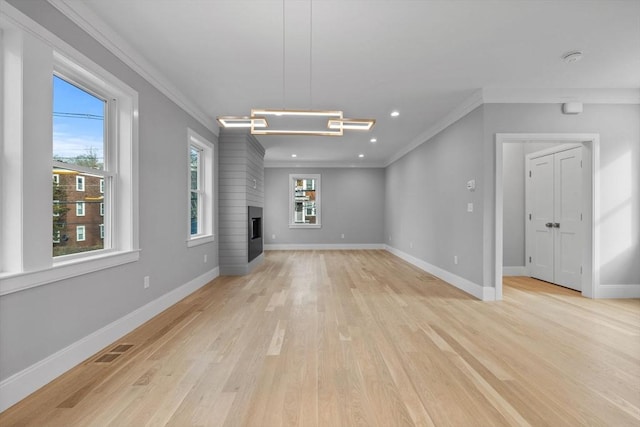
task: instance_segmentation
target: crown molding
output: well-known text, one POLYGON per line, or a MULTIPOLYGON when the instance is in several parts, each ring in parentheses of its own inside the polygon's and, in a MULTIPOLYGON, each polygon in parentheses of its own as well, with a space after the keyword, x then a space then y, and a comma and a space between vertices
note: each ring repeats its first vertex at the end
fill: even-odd
POLYGON ((81 2, 65 0, 46 0, 68 18, 151 84, 218 137, 218 128, 215 124, 215 118, 211 117, 192 102, 185 96, 165 77, 154 67, 126 41, 85 5, 81 2))
POLYGON ((265 160, 264 165, 265 168, 289 168, 287 169, 296 168, 382 168, 386 167, 386 164, 382 162, 367 163, 339 162, 311 162, 289 161, 271 161, 265 160))
POLYGON ((613 89, 595 88, 588 89, 584 88, 509 88, 483 88, 482 93, 483 103, 552 103, 579 102, 587 104, 640 104, 640 88, 617 88, 613 89))

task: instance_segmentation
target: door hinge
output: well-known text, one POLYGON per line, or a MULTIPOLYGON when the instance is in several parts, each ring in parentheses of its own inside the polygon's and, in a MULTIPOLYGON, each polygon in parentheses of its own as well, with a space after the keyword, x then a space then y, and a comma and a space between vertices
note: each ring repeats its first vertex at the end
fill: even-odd
POLYGON ((533 262, 532 261, 532 257, 530 255, 529 259, 529 263, 533 262))

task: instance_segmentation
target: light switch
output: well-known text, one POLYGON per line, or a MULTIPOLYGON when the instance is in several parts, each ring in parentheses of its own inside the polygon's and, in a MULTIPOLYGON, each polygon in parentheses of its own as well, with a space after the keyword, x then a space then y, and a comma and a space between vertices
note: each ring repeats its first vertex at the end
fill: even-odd
POLYGON ((473 203, 468 203, 467 206, 467 212, 473 212, 473 207, 474 209, 473 203))

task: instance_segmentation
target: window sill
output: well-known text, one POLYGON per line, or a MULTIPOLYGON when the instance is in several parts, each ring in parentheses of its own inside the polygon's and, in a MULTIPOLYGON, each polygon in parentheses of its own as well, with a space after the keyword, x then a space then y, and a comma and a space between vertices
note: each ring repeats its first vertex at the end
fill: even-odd
POLYGON ((321 228, 321 224, 289 224, 289 228, 292 229, 317 229, 321 228))
POLYGON ((0 295, 4 295, 48 284, 54 282, 98 271, 120 265, 137 261, 139 258, 139 250, 133 250, 129 251, 111 252, 80 260, 78 259, 55 263, 49 268, 41 270, 16 273, 0 273, 0 295))
POLYGON ((199 236, 191 238, 187 241, 187 247, 193 247, 213 242, 215 241, 215 235, 202 235, 204 236, 199 236))

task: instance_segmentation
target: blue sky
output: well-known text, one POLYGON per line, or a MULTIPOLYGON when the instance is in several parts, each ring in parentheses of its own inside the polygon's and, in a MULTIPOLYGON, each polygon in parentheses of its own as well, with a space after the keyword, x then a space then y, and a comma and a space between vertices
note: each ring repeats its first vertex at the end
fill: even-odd
POLYGON ((106 105, 103 101, 59 78, 54 76, 53 81, 53 89, 54 93, 53 102, 53 154, 65 158, 88 154, 92 150, 97 154, 99 161, 103 162, 104 109, 106 105))

